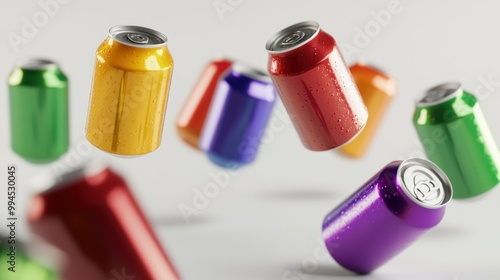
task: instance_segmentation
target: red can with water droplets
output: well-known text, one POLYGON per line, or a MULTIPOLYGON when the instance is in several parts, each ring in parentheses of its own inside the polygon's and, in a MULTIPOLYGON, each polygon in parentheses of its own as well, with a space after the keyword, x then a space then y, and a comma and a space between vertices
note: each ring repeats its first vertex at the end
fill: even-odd
POLYGON ((58 248, 65 254, 65 265, 61 279, 66 280, 108 280, 112 279, 163 280, 178 280, 179 278, 149 223, 123 177, 106 166, 95 161, 80 168, 63 175, 60 182, 48 189, 34 196, 29 206, 28 213, 28 219, 32 232, 58 248))
POLYGON ((307 21, 292 25, 282 30, 271 37, 266 44, 266 48, 269 52, 268 71, 301 139, 304 146, 310 150, 321 151, 332 149, 347 143, 359 134, 367 122, 368 112, 350 73, 345 63, 334 38, 322 30, 317 22, 307 21))

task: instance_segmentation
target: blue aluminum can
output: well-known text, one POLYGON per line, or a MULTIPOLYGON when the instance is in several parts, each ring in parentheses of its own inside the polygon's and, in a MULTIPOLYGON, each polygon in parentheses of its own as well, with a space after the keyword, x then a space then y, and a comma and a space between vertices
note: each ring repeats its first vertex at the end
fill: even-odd
POLYGON ((235 169, 250 163, 255 159, 261 139, 264 133, 274 105, 277 98, 277 94, 270 78, 267 74, 261 71, 235 63, 225 76, 220 81, 210 107, 201 135, 199 146, 208 156, 212 162, 224 168, 235 169))

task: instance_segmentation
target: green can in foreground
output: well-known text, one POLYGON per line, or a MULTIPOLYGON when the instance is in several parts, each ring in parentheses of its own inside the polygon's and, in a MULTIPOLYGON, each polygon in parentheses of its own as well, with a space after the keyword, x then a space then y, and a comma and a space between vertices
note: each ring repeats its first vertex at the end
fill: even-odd
MULTIPOLYGON (((0 279, 5 280, 56 280, 60 279, 57 273, 51 269, 48 268, 30 258, 22 249, 22 246, 3 243, 0 243, 0 260, 1 266, 0 275, 0 279), (15 250, 11 250, 11 246, 15 246, 15 250)), ((7 238, 1 238, 2 242, 7 238)))
POLYGON ((425 95, 416 105, 413 122, 428 158, 440 167, 450 179, 454 190, 454 198, 459 199, 470 198, 485 193, 497 185, 500 180, 500 153, 484 117, 476 97, 462 89, 460 83, 448 83, 439 85, 428 90, 425 95))
POLYGON ((14 152, 26 160, 35 163, 46 163, 56 160, 68 150, 69 143, 68 114, 68 82, 67 78, 57 65, 52 61, 40 59, 34 59, 18 65, 11 73, 8 79, 10 106, 11 142, 14 152))

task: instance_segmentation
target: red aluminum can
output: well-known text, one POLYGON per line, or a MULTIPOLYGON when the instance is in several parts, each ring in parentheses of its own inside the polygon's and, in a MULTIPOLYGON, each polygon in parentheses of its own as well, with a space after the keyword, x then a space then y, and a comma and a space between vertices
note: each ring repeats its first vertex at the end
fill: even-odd
POLYGON ((271 37, 266 44, 266 48, 269 52, 268 71, 299 135, 304 146, 310 150, 321 151, 332 149, 347 143, 360 133, 367 121, 368 112, 337 45, 334 38, 320 28, 318 23, 313 21, 307 21, 293 25, 282 30, 271 37))
POLYGON ((179 115, 177 121, 177 130, 181 138, 188 144, 197 149, 200 149, 198 144, 202 129, 212 101, 217 86, 219 81, 231 66, 233 62, 227 59, 219 59, 211 62, 206 66, 179 115))
POLYGON ((123 178, 112 170, 101 165, 92 164, 66 175, 60 183, 45 191, 36 195, 32 200, 28 212, 29 223, 33 232, 60 249, 65 253, 67 258, 66 269, 63 273, 63 280, 106 280, 115 279, 168 280, 179 279, 162 247, 123 178))

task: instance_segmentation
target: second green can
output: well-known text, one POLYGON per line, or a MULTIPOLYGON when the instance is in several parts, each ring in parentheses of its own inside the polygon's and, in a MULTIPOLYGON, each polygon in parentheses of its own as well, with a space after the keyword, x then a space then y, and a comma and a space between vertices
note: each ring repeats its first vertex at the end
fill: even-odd
POLYGON ((54 62, 42 59, 34 59, 25 62, 14 68, 8 79, 10 103, 11 133, 12 150, 26 160, 35 163, 47 163, 55 160, 67 151, 69 145, 68 112, 68 79, 54 62))
POLYGON ((486 192, 496 186, 500 180, 500 153, 485 119, 476 97, 462 89, 460 83, 447 83, 439 85, 428 90, 423 98, 417 103, 414 115, 413 122, 428 158, 440 167, 449 177, 454 189, 454 198, 461 199, 470 198, 486 192))

